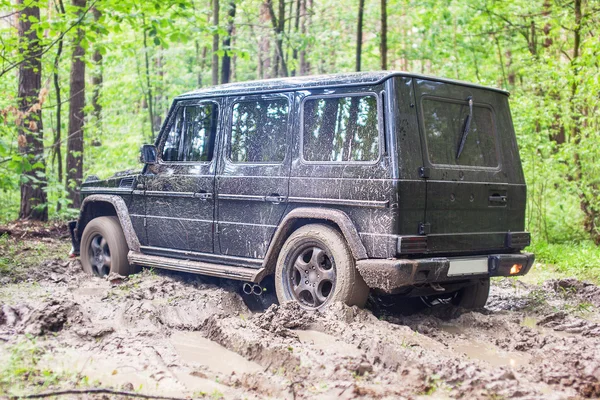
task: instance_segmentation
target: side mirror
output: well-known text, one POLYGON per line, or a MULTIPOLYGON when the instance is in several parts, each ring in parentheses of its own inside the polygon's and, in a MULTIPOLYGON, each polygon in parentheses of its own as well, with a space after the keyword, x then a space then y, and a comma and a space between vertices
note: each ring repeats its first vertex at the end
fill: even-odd
POLYGON ((146 144, 142 146, 141 151, 140 160, 142 163, 149 164, 155 164, 157 161, 157 153, 156 146, 154 145, 146 144))

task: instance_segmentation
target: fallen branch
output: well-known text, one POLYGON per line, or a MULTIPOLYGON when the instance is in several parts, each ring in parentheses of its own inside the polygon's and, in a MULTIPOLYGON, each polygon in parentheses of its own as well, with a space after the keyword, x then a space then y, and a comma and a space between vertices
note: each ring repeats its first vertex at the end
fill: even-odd
POLYGON ((100 388, 91 388, 89 389, 71 389, 54 391, 50 391, 34 394, 10 397, 11 400, 21 399, 26 398, 26 399, 41 398, 65 395, 74 394, 108 394, 132 397, 149 399, 166 400, 187 400, 187 398, 152 395, 148 395, 134 392, 100 388))

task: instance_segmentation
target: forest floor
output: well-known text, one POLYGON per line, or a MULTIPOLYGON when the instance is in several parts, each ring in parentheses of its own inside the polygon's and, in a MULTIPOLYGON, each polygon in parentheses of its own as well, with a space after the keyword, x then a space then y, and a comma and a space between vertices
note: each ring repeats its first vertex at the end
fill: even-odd
MULTIPOLYGON (((600 397, 600 287, 561 276, 536 282, 531 279, 495 279, 486 309, 469 312, 438 307, 412 312, 384 300, 372 300, 365 310, 334 304, 320 312, 306 312, 291 304, 261 308, 272 296, 243 298, 240 283, 150 269, 128 278, 101 279, 84 275, 78 260, 66 258, 70 247, 65 229, 58 226, 43 231, 13 226, 0 240, 0 396, 15 397, 36 393, 73 389, 82 391, 98 388, 156 396, 184 398, 294 399, 309 398, 493 398, 559 399, 600 397)), ((85 394, 86 398, 119 397, 115 394, 85 394)))

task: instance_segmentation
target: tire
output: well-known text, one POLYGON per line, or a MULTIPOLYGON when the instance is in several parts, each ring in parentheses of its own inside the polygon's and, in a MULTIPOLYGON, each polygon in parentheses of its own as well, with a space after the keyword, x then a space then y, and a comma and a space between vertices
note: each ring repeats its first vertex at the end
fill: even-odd
POLYGON ((82 235, 80 249, 81 247, 81 254, 80 258, 83 269, 87 274, 103 277, 112 272, 125 276, 135 272, 135 270, 129 263, 127 257, 129 249, 118 218, 114 216, 103 216, 92 219, 86 226, 82 235))
POLYGON ((312 224, 304 226, 293 232, 282 247, 277 262, 275 280, 275 287, 278 300, 282 304, 289 301, 296 301, 305 309, 318 309, 328 304, 339 301, 351 306, 364 307, 370 290, 355 267, 355 261, 343 236, 335 229, 329 226, 321 224, 312 224))
POLYGON ((490 288, 490 277, 478 279, 472 282, 472 285, 466 287, 460 290, 455 300, 455 304, 460 307, 467 309, 479 309, 484 307, 488 299, 490 288))

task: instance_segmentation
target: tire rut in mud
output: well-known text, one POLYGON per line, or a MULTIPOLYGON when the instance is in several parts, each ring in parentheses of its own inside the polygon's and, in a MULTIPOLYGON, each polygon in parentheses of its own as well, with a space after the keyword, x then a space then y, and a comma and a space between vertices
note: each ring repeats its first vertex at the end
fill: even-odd
MULTIPOLYGON (((88 277, 78 272, 76 262, 50 262, 19 282, 35 281, 30 293, 13 303, 4 301, 0 315, 1 346, 15 344, 25 332, 40 336, 39 341, 55 359, 69 360, 77 369, 109 386, 158 387, 163 394, 222 393, 225 397, 274 398, 408 398, 428 394, 457 398, 563 398, 600 396, 600 329, 596 302, 600 288, 577 281, 549 281, 541 286, 527 285, 514 280, 495 281, 487 308, 480 311, 467 311, 438 307, 411 313, 392 307, 374 307, 373 311, 333 304, 322 311, 308 312, 291 303, 271 306, 263 312, 253 313, 244 302, 238 283, 175 273, 148 271, 126 278, 114 276, 104 279, 88 277), (582 302, 589 304, 591 318, 575 311, 582 302)), ((260 301, 252 297, 248 302, 253 310, 260 301)))

